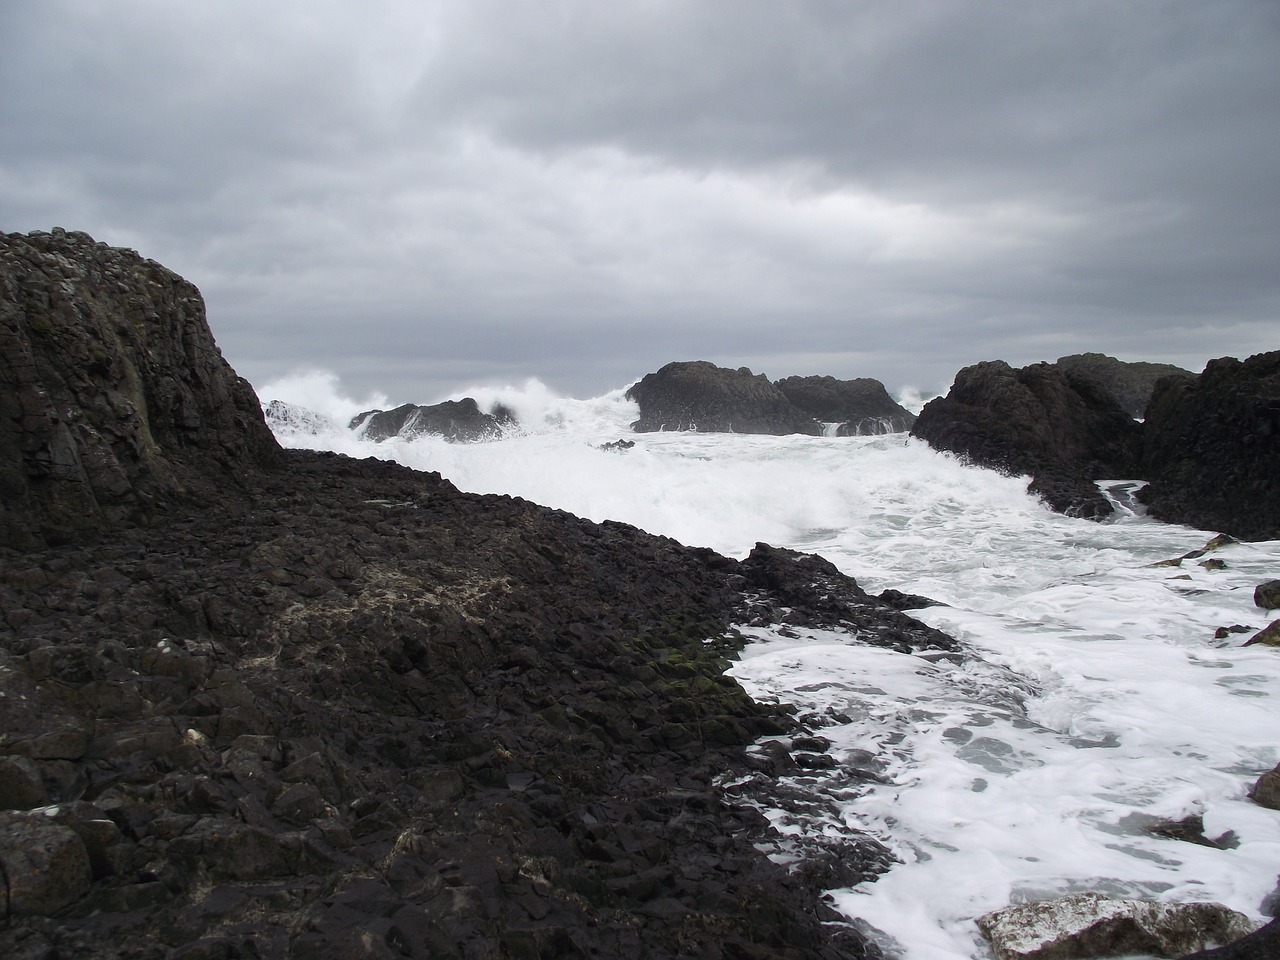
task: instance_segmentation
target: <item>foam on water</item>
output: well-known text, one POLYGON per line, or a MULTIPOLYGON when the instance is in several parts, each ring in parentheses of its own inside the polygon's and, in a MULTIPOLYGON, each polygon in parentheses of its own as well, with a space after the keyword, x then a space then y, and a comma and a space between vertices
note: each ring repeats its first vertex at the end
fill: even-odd
POLYGON ((1279 760, 1275 731, 1280 660, 1273 649, 1241 646, 1241 635, 1215 641, 1216 627, 1266 623, 1251 601, 1254 586, 1280 572, 1280 542, 1230 545, 1218 553, 1226 568, 1150 566, 1202 546, 1212 533, 1156 523, 1129 509, 1118 523, 1100 524, 1055 515, 1025 493, 1025 481, 971 468, 901 435, 851 438, 628 433, 638 411, 618 391, 586 402, 556 398, 534 381, 476 398, 515 409, 523 427, 499 442, 458 446, 433 438, 370 444, 340 430, 330 436, 284 437, 281 442, 397 459, 416 468, 437 470, 465 490, 514 494, 598 520, 615 519, 739 557, 760 540, 823 554, 873 592, 890 586, 945 602, 915 615, 962 640, 975 654, 959 662, 902 655, 859 645, 849 635, 817 630, 797 639, 759 630, 733 671, 754 695, 849 718, 822 729, 847 769, 804 775, 804 787, 826 796, 808 819, 777 810, 770 814, 783 832, 841 835, 853 829, 869 830, 890 845, 901 862, 876 882, 832 893, 839 908, 869 922, 920 960, 961 960, 988 956, 972 920, 1009 902, 1088 889, 1178 900, 1219 900, 1256 918, 1280 867, 1280 817, 1246 800, 1250 783, 1279 760), (1232 833, 1228 850, 1162 838, 1147 830, 1155 820, 1202 815, 1208 837, 1232 833), (849 773, 870 751, 879 767, 882 783, 849 773), (600 444, 625 437, 636 443, 629 451, 605 451, 600 444))

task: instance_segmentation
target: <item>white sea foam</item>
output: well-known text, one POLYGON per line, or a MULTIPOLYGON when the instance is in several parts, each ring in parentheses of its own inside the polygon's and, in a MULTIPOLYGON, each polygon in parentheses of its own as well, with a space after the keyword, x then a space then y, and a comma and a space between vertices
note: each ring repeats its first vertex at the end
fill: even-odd
POLYGON ((1086 889, 1178 900, 1217 900, 1257 918, 1280 868, 1280 816, 1250 803, 1245 794, 1254 779, 1280 759, 1275 735, 1280 658, 1272 648, 1243 647, 1241 634, 1215 641, 1217 626, 1265 624, 1252 602, 1252 587, 1280 572, 1280 542, 1230 545, 1217 554, 1226 568, 1150 566, 1202 546, 1213 532, 1160 524, 1130 512, 1119 523, 1099 524, 1055 515, 1025 492, 1025 480, 973 469, 902 435, 857 438, 763 437, 677 433, 630 435, 637 410, 617 392, 587 401, 560 399, 535 382, 478 396, 483 407, 499 401, 517 412, 523 426, 501 441, 461 446, 430 438, 374 444, 347 435, 281 438, 283 442, 393 458, 415 467, 439 471, 463 489, 514 494, 598 520, 615 519, 741 557, 759 540, 821 553, 873 591, 892 586, 943 602, 916 615, 967 643, 977 656, 957 664, 862 647, 834 631, 816 631, 798 639, 758 630, 734 672, 753 694, 845 714, 851 722, 823 728, 838 758, 870 749, 884 762, 887 782, 850 790, 847 778, 831 780, 839 819, 778 822, 781 829, 839 833, 852 827, 875 832, 903 861, 877 882, 832 894, 839 908, 864 919, 901 944, 911 960, 964 960, 988 956, 972 917, 1010 902, 1086 889), (1154 819, 1202 815, 1209 837, 1233 832, 1235 847, 1222 850, 1154 836, 1147 829, 1154 819), (629 451, 603 451, 601 444, 624 437, 636 442, 629 451))

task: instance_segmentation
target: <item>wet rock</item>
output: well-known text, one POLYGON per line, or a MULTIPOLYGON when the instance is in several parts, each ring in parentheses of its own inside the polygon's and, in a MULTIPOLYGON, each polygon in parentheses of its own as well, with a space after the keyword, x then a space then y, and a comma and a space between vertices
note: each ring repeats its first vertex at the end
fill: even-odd
POLYGON ((1255 931, 1226 945, 1186 955, 1182 960, 1274 960, 1280 956, 1280 921, 1274 919, 1255 931))
POLYGON ((1271 809, 1280 810, 1280 765, 1275 768, 1261 775, 1250 792, 1249 796, 1255 803, 1271 809))
POLYGON ((1167 957, 1181 957, 1198 950, 1229 943, 1253 932, 1256 925, 1242 914, 1215 903, 1166 904, 1160 902, 1109 898, 1091 892, 1017 905, 979 917, 976 922, 982 935, 990 942, 997 960, 1055 960, 1145 954, 1167 957))
POLYGON ((735 370, 720 367, 705 361, 672 362, 646 376, 627 391, 626 397, 639 404, 640 418, 631 425, 635 432, 680 431, 688 430, 779 435, 796 434, 819 435, 822 426, 809 414, 797 406, 762 374, 754 374, 746 367, 735 370))
POLYGON ((1269 646, 1280 646, 1280 620, 1276 620, 1253 635, 1244 645, 1261 644, 1269 646))
POLYGON ((916 417, 891 398, 881 382, 870 378, 839 380, 829 376, 786 377, 775 382, 778 390, 797 407, 821 423, 837 425, 836 435, 852 436, 902 432, 909 430, 916 417))
POLYGON ((439 436, 452 442, 474 442, 498 438, 509 421, 505 421, 492 414, 481 411, 476 401, 469 397, 456 401, 447 401, 430 405, 405 404, 388 411, 375 410, 362 413, 353 418, 348 425, 349 429, 359 432, 364 438, 380 442, 394 437, 406 440, 425 435, 439 436))
POLYGON ((1272 580, 1256 586, 1254 593, 1254 602, 1256 606, 1267 610, 1280 608, 1280 580, 1272 580))

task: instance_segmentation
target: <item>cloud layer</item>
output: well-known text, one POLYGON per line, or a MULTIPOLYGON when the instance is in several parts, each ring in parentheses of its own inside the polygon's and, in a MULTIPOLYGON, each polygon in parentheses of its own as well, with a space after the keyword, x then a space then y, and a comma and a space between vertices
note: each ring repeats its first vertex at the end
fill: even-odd
POLYGON ((78 228, 166 263, 202 287, 218 341, 235 368, 258 384, 304 366, 333 370, 354 393, 384 390, 394 401, 436 399, 472 384, 534 377, 583 396, 632 381, 669 360, 701 358, 782 375, 820 372, 944 390, 960 365, 998 357, 1019 364, 1090 350, 1199 368, 1206 359, 1280 347, 1280 8, 1268 0, 1056 4, 727 0, 380 2, 180 5, 144 0, 99 5, 57 1, 8 5, 0 32, 0 228, 78 228))

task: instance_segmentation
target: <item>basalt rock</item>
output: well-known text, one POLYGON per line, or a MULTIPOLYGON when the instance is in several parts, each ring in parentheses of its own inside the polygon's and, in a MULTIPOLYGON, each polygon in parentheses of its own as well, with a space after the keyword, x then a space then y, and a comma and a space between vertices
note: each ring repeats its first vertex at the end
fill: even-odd
POLYGON ((166 502, 198 500, 214 489, 237 485, 244 474, 275 463, 280 454, 251 389, 224 361, 207 327, 203 302, 195 286, 135 252, 96 243, 87 234, 56 232, 0 235, 0 546, 32 547, 60 543, 153 518, 166 502))
POLYGON ((362 413, 353 418, 348 425, 350 429, 359 431, 365 438, 380 442, 395 437, 408 440, 423 435, 440 436, 452 442, 473 442, 496 439, 501 436, 504 427, 514 421, 505 411, 503 418, 481 411, 476 401, 468 397, 455 401, 447 401, 430 405, 405 404, 388 411, 373 410, 362 413))
POLYGON ((1157 386, 1147 411, 1143 443, 1143 475, 1151 482, 1138 496, 1158 519, 1229 533, 1247 541, 1280 537, 1280 432, 1280 350, 1240 360, 1226 358, 1210 361, 1201 375, 1164 378, 1157 386))
POLYGON ((1058 358, 1055 365, 1066 373, 1093 380, 1103 387, 1130 416, 1136 419, 1143 419, 1156 383, 1164 377, 1186 375, 1190 372, 1171 364, 1122 361, 1100 353, 1086 353, 1058 358))
POLYGON ((1094 482, 1099 479, 1133 477, 1139 466, 1141 428, 1096 382, 1043 363, 1016 370, 1002 361, 988 361, 960 370, 948 395, 929 401, 911 430, 912 435, 928 442, 933 448, 956 453, 974 464, 1010 474, 1031 476, 1030 489, 1060 513, 1097 519, 1109 516, 1114 510, 1094 482))
POLYGON ((909 430, 916 417, 892 399, 881 382, 870 378, 839 380, 829 376, 786 377, 776 382, 778 390, 796 406, 823 424, 838 424, 836 435, 849 436, 902 432, 909 430))
POLYGON ((626 397, 639 404, 640 418, 631 425, 636 432, 678 431, 732 432, 746 434, 786 435, 791 434, 819 435, 822 431, 821 424, 794 403, 762 374, 754 374, 746 367, 735 370, 719 367, 706 361, 671 362, 656 372, 647 375, 627 391, 626 397))

